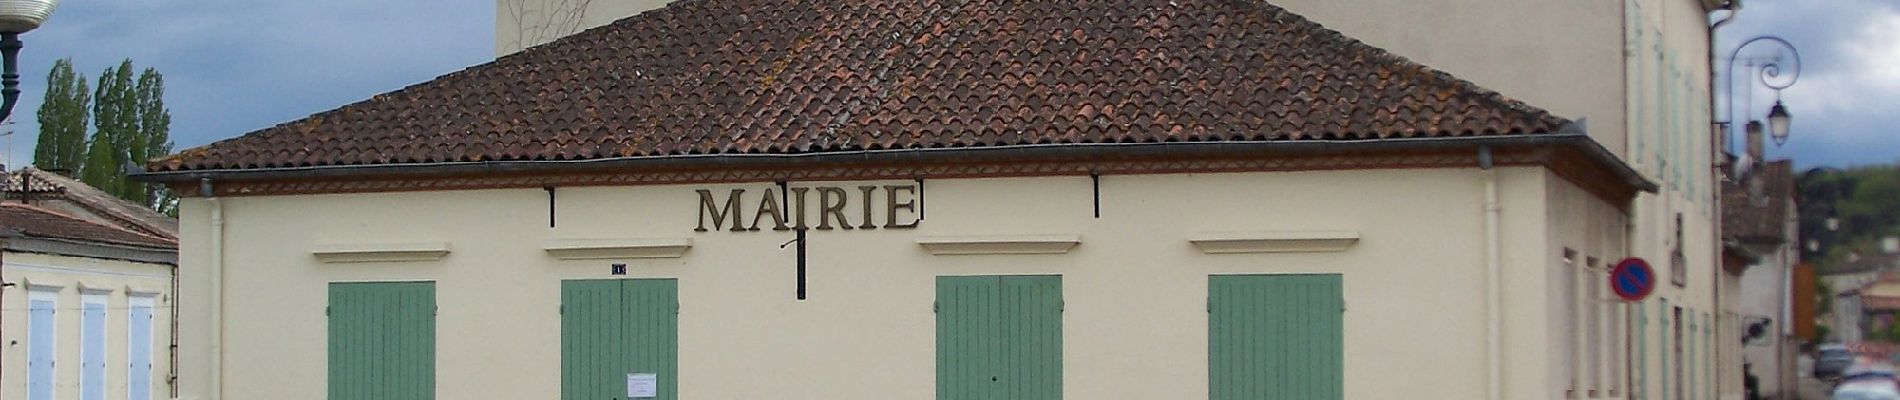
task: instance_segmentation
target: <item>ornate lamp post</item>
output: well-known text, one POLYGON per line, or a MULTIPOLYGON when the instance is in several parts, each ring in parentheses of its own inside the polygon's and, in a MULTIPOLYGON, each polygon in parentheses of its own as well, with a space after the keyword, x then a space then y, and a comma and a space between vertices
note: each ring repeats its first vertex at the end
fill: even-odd
MULTIPOLYGON (((4 57, 0 64, 0 101, 0 121, 7 121, 17 102, 20 93, 17 60, 19 51, 23 48, 23 43, 18 39, 18 35, 32 30, 38 27, 50 16, 57 4, 58 0, 0 0, 0 56, 4 57)), ((10 235, 10 231, 0 228, 0 240, 10 235)), ((5 288, 14 284, 0 281, 0 293, 4 292, 5 288)))
POLYGON ((23 46, 18 36, 39 27, 53 12, 59 0, 0 0, 0 56, 4 57, 0 80, 0 100, 5 100, 0 105, 0 122, 9 118, 21 92, 19 88, 18 55, 23 46))
MULTIPOLYGON (((1791 56, 1793 68, 1784 71, 1781 57, 1765 58, 1758 64, 1751 61, 1748 65, 1751 78, 1757 78, 1762 86, 1775 90, 1776 101, 1769 111, 1765 128, 1778 146, 1786 142, 1790 132, 1791 116, 1780 99, 1780 91, 1794 85, 1798 79, 1800 71, 1800 58, 1798 50, 1792 44, 1781 38, 1774 36, 1758 36, 1745 41, 1735 48, 1731 53, 1727 67, 1725 88, 1729 97, 1727 119, 1716 122, 1726 130, 1732 129, 1735 121, 1735 101, 1738 97, 1735 91, 1735 67, 1741 51, 1757 43, 1765 43, 1774 44, 1786 49, 1791 56)), ((1761 121, 1751 119, 1747 125, 1752 130, 1763 129, 1761 121)), ((1749 99, 1747 95, 1738 96, 1745 104, 1749 99)), ((1750 89, 1754 83, 1750 82, 1750 89)))

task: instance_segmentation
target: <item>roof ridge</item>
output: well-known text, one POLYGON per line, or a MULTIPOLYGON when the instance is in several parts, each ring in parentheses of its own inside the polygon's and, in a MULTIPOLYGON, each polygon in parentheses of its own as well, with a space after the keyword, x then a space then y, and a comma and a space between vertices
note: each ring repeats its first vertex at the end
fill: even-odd
POLYGON ((38 198, 55 198, 64 200, 108 219, 132 226, 134 231, 140 231, 149 235, 166 238, 174 238, 162 224, 149 221, 145 218, 173 218, 142 205, 106 192, 78 179, 31 167, 25 167, 13 174, 31 174, 34 180, 58 188, 56 192, 42 192, 33 197, 38 198), (147 215, 137 215, 142 213, 150 213, 147 215))
POLYGON ((1557 133, 1568 120, 1346 35, 1260 0, 1107 0, 1091 3, 949 0, 920 2, 683 0, 357 102, 151 161, 151 171, 259 169, 500 161, 576 160, 697 154, 818 153, 867 149, 1003 146, 1012 144, 1326 139, 1349 140, 1557 133))

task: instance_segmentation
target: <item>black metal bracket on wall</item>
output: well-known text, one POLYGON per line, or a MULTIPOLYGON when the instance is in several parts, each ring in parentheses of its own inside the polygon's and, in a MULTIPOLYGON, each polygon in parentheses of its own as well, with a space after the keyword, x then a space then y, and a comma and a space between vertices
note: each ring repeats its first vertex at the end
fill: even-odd
POLYGON ((1092 184, 1094 218, 1101 219, 1101 196, 1100 179, 1101 177, 1099 173, 1091 172, 1090 176, 1092 184))
POLYGON ((804 301, 807 297, 806 283, 807 279, 807 228, 795 228, 796 238, 778 246, 782 249, 791 245, 796 244, 796 279, 795 283, 796 287, 796 298, 804 301))
POLYGON ((796 298, 801 301, 807 299, 807 252, 806 229, 801 228, 796 231, 797 250, 796 281, 796 298))
POLYGON ((556 188, 553 186, 544 186, 543 189, 547 192, 548 200, 548 220, 550 229, 556 227, 556 188))
MULTIPOLYGON (((796 238, 781 245, 781 249, 789 245, 796 244, 796 287, 795 291, 797 300, 807 300, 807 241, 807 228, 801 226, 795 229, 796 238)), ((783 180, 775 182, 779 189, 779 196, 782 204, 780 209, 788 218, 796 212, 802 212, 802 210, 795 211, 790 209, 789 183, 783 180)))

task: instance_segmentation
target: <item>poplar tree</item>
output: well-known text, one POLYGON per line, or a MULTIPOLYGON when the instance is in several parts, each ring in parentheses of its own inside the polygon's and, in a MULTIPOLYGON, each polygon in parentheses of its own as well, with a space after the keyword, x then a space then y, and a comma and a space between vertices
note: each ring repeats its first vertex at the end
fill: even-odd
POLYGON ((144 205, 160 212, 175 215, 176 199, 164 186, 129 181, 124 177, 128 168, 141 167, 150 160, 169 154, 174 146, 169 136, 170 113, 164 102, 164 79, 154 68, 146 68, 134 78, 134 64, 126 58, 118 66, 107 68, 99 77, 97 85, 88 97, 84 75, 75 74, 70 60, 59 60, 49 75, 49 89, 38 115, 42 130, 35 152, 35 163, 44 169, 67 169, 85 183, 122 198, 144 205), (89 109, 93 132, 86 136, 89 109))
MULTIPOLYGON (((136 112, 138 116, 138 137, 142 138, 143 148, 132 152, 134 156, 133 162, 142 167, 151 160, 170 154, 173 148, 173 143, 169 137, 170 114, 163 101, 164 85, 163 76, 152 68, 146 68, 139 76, 135 90, 136 112)), ((145 204, 154 209, 163 213, 171 214, 175 212, 176 199, 164 185, 150 184, 141 184, 145 199, 145 204)))
POLYGON ((90 114, 90 95, 85 76, 75 73, 70 59, 58 59, 48 75, 47 87, 41 107, 36 113, 40 129, 34 153, 34 165, 43 170, 63 170, 75 177, 85 162, 86 136, 90 114))
POLYGON ((147 204, 142 188, 125 184, 122 169, 132 158, 132 150, 144 151, 143 140, 138 137, 137 95, 132 73, 132 62, 127 58, 119 66, 107 68, 101 75, 94 95, 93 118, 95 130, 90 140, 86 162, 81 175, 82 181, 107 192, 141 204, 147 204))

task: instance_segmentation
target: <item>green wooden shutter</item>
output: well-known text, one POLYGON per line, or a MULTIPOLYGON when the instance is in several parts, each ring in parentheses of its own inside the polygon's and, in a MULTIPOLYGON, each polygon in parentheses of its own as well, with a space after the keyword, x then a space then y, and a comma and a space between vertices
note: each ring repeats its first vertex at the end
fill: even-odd
POLYGON ((1000 329, 1000 279, 992 276, 970 277, 938 277, 937 282, 937 400, 980 400, 1001 398, 995 370, 1000 363, 1000 349, 992 344, 1000 329))
POLYGON ((937 398, 941 400, 990 400, 994 399, 1053 400, 1061 398, 1062 361, 1060 276, 973 276, 969 277, 938 277, 937 285, 937 398))
POLYGON ((623 342, 627 348, 626 358, 627 368, 622 371, 622 392, 617 395, 624 395, 624 373, 656 373, 658 400, 677 400, 677 309, 677 280, 640 279, 624 281, 621 308, 624 312, 623 342))
POLYGON ((1062 398, 1062 297, 1060 276, 1006 276, 1001 278, 1001 348, 1000 383, 1006 399, 1025 400, 1057 400, 1062 398))
POLYGON ((1648 383, 1647 379, 1648 353, 1646 349, 1647 328, 1648 324, 1645 305, 1637 303, 1629 307, 1634 313, 1632 320, 1635 324, 1635 329, 1627 333, 1629 337, 1633 339, 1633 353, 1629 359, 1634 364, 1632 369, 1635 373, 1630 377, 1631 385, 1632 400, 1648 400, 1648 383))
POLYGON ((1684 388, 1689 399, 1698 399, 1701 388, 1700 381, 1701 375, 1698 367, 1699 361, 1698 342, 1700 338, 1698 320, 1693 309, 1689 309, 1684 318, 1687 322, 1686 343, 1686 355, 1680 367, 1686 369, 1687 382, 1684 388))
POLYGON ((1658 336, 1657 353, 1660 358, 1659 366, 1657 372, 1664 374, 1659 381, 1661 398, 1670 399, 1675 397, 1672 387, 1673 380, 1679 377, 1672 368, 1673 344, 1670 339, 1672 327, 1669 321, 1670 308, 1666 300, 1659 300, 1657 317, 1658 325, 1658 336))
POLYGON ((1211 276, 1209 288, 1209 396, 1210 400, 1277 399, 1323 400, 1343 398, 1343 302, 1342 281, 1340 275, 1279 275, 1275 276, 1211 276))
POLYGON ((562 281, 562 399, 576 400, 580 399, 601 400, 624 396, 625 349, 620 337, 624 324, 621 309, 622 286, 618 281, 606 280, 562 281))
POLYGON ((434 399, 435 353, 434 285, 430 282, 379 282, 375 283, 332 283, 329 288, 328 359, 328 398, 335 400, 434 399))
POLYGON ((627 393, 626 378, 629 373, 651 373, 656 375, 659 390, 657 400, 677 399, 677 282, 673 280, 570 280, 562 283, 562 398, 573 400, 625 399, 627 393))

